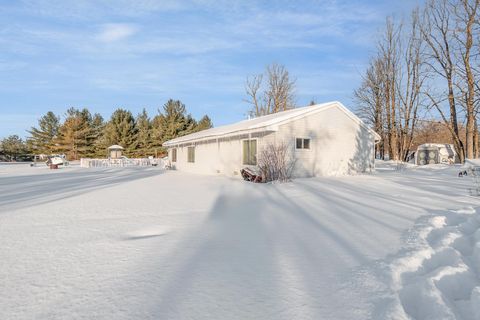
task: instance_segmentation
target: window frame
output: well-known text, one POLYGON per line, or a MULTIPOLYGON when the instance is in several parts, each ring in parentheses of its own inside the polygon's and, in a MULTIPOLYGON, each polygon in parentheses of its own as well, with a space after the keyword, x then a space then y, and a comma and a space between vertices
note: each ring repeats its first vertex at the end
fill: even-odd
POLYGON ((311 139, 309 138, 303 138, 303 149, 306 150, 310 150, 311 148, 311 139), (308 141, 308 147, 309 148, 305 147, 305 142, 308 141))
POLYGON ((242 165, 247 165, 254 166, 258 165, 258 139, 242 139, 242 146, 241 144, 242 152, 242 165), (247 161, 245 161, 245 159, 244 146, 245 142, 249 142, 248 145, 248 152, 250 156, 250 147, 251 149, 250 143, 252 142, 255 141, 255 153, 253 156, 253 160, 255 161, 248 161, 251 160, 249 156, 247 157, 247 161))
POLYGON ((172 148, 171 159, 172 162, 177 162, 177 148, 172 148))
POLYGON ((187 149, 187 163, 195 163, 195 146, 188 146, 187 149))
POLYGON ((306 151, 311 150, 311 138, 309 137, 295 137, 295 150, 302 150, 306 151), (308 148, 305 148, 305 141, 308 141, 308 148), (299 148, 298 145, 299 139, 301 141, 301 145, 299 148))

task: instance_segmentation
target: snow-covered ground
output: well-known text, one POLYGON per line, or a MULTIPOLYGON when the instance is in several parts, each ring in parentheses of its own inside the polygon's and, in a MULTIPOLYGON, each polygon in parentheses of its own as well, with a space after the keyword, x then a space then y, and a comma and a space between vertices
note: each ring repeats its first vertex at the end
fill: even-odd
POLYGON ((473 178, 457 178, 459 168, 443 166, 409 167, 398 171, 394 165, 382 164, 374 175, 328 178, 300 179, 284 184, 253 184, 229 178, 194 175, 171 171, 165 172, 156 167, 99 169, 86 169, 73 166, 57 170, 18 164, 0 166, 0 319, 302 319, 480 319, 480 289, 480 199, 467 194, 473 178))

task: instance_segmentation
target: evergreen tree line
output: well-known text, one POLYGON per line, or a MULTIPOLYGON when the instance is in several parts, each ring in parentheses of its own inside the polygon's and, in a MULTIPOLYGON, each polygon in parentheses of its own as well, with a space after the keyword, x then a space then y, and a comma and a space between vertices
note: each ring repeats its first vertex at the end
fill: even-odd
POLYGON ((31 154, 51 154, 62 153, 66 154, 68 159, 75 160, 84 157, 107 157, 107 147, 116 143, 124 148, 124 155, 131 157, 161 156, 166 152, 161 146, 163 142, 177 137, 207 129, 212 127, 212 122, 206 114, 198 121, 188 114, 185 106, 181 101, 169 99, 156 116, 150 118, 145 109, 135 117, 130 111, 120 108, 114 111, 109 120, 105 121, 101 115, 97 113, 93 114, 86 108, 81 109, 73 108, 68 109, 63 118, 50 111, 40 118, 37 126, 28 131, 30 135, 26 140, 25 147, 31 154))

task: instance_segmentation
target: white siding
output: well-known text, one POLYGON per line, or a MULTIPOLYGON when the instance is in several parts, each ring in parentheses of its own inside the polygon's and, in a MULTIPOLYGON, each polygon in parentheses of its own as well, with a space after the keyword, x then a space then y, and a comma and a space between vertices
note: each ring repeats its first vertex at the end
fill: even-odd
MULTIPOLYGON (((339 108, 333 107, 278 126, 278 131, 272 132, 264 132, 262 137, 252 137, 257 140, 257 151, 259 156, 262 149, 269 143, 288 143, 296 159, 296 165, 294 173, 295 177, 338 175, 365 172, 372 170, 374 166, 374 137, 371 132, 339 108), (295 149, 295 138, 310 138, 310 150, 295 149)), ((195 148, 195 163, 187 163, 187 146, 177 148, 177 162, 173 164, 176 169, 195 173, 212 174, 221 174, 229 176, 239 176, 241 168, 246 167, 242 163, 242 141, 247 137, 243 136, 219 141, 197 144, 195 148)), ((171 150, 169 156, 171 160, 171 150)))
MULTIPOLYGON (((241 168, 246 167, 242 163, 242 139, 235 138, 230 140, 199 144, 195 145, 195 163, 187 163, 187 146, 177 148, 177 162, 172 164, 175 169, 182 170, 194 173, 211 174, 220 174, 230 176, 240 176, 240 172, 241 168)), ((169 157, 171 160, 171 147, 169 150, 169 157)))
POLYGON ((374 137, 372 133, 358 122, 349 117, 345 112, 335 107, 320 112, 297 120, 292 121, 280 126, 278 131, 271 137, 270 142, 284 142, 290 144, 297 160, 294 174, 296 177, 340 175, 371 171, 374 166, 374 137), (295 140, 297 138, 310 138, 310 150, 295 149, 295 140))

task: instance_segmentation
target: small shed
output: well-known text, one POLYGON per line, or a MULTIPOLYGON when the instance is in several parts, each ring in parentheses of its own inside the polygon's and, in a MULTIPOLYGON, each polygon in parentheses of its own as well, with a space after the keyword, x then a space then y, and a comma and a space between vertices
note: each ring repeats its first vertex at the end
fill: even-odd
POLYGON ((415 156, 416 160, 415 162, 417 165, 438 164, 440 163, 445 164, 450 164, 459 162, 458 157, 454 149, 453 145, 449 144, 426 143, 418 146, 417 151, 415 156))
POLYGON ((114 159, 118 159, 122 157, 122 153, 124 149, 122 146, 118 145, 113 145, 107 148, 109 158, 114 159))

